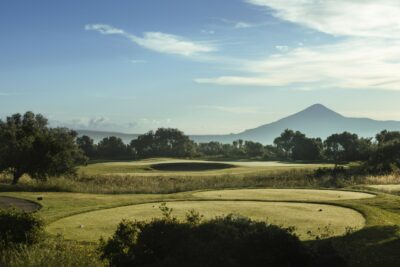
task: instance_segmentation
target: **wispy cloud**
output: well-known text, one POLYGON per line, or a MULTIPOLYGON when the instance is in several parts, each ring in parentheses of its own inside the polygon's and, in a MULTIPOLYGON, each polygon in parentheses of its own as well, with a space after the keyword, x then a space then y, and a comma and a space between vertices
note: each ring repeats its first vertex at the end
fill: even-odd
POLYGON ((302 46, 291 49, 285 46, 276 46, 277 53, 260 60, 244 62, 242 66, 242 74, 236 75, 194 79, 199 83, 210 83, 220 85, 252 86, 275 87, 287 86, 318 89, 325 88, 400 90, 400 58, 400 2, 389 0, 376 1, 368 0, 347 0, 329 1, 311 0, 303 1, 289 0, 285 1, 277 0, 245 0, 251 4, 265 7, 273 10, 275 16, 281 19, 305 26, 317 31, 336 36, 344 36, 334 43, 315 46, 302 46))
POLYGON ((146 60, 138 59, 133 59, 129 61, 134 64, 146 63, 147 61, 146 60))
POLYGON ((229 28, 234 29, 244 29, 257 27, 266 25, 268 23, 252 23, 245 21, 237 21, 223 18, 219 20, 223 22, 223 23, 229 26, 229 28))
POLYGON ((194 42, 186 39, 182 37, 176 35, 159 32, 145 32, 142 37, 137 36, 129 33, 124 30, 105 24, 89 24, 84 26, 86 30, 96 31, 102 34, 109 35, 119 35, 127 38, 137 45, 147 49, 155 51, 161 53, 171 54, 175 54, 183 56, 193 56, 199 54, 212 52, 217 50, 215 46, 209 43, 205 42, 194 42))
POLYGON ((51 120, 50 123, 53 126, 57 126, 66 127, 77 130, 92 130, 115 131, 123 131, 133 127, 133 124, 119 124, 115 123, 110 119, 106 117, 103 117, 82 117, 78 119, 74 119, 66 121, 51 120))
POLYGON ((283 20, 303 25, 312 29, 332 35, 348 36, 369 37, 400 38, 400 2, 397 0, 339 0, 332 1, 310 0, 305 1, 291 0, 245 0, 247 3, 268 8, 274 10, 274 15, 283 20))
POLYGON ((263 60, 250 62, 244 65, 242 68, 251 74, 236 76, 224 76, 215 78, 195 79, 199 83, 212 83, 222 85, 275 86, 283 86, 305 84, 312 84, 317 89, 322 87, 327 88, 372 89, 400 90, 400 74, 398 70, 400 67, 400 41, 384 42, 379 41, 371 42, 366 46, 364 41, 351 40, 332 45, 326 45, 308 48, 296 48, 286 53, 273 55, 263 60))
POLYGON ((255 25, 250 23, 239 21, 241 22, 237 22, 234 26, 235 29, 242 29, 254 27, 255 25))

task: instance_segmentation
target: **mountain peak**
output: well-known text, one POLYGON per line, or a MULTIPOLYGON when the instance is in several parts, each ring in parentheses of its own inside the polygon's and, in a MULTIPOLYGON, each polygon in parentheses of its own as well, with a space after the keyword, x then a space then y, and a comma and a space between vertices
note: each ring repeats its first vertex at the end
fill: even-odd
POLYGON ((314 117, 316 116, 318 117, 333 116, 337 117, 338 116, 343 117, 343 116, 336 112, 332 110, 321 104, 317 103, 317 104, 312 105, 296 114, 306 115, 314 117))
POLYGON ((315 104, 314 104, 305 109, 306 110, 315 110, 317 111, 326 110, 333 111, 331 110, 325 106, 319 103, 315 104))

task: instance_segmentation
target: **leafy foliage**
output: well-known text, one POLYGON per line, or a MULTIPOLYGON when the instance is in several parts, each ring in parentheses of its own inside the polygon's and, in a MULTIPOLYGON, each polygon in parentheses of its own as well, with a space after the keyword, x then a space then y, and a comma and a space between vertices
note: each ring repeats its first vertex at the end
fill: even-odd
POLYGON ((37 243, 41 238, 43 233, 44 225, 42 221, 32 213, 28 213, 14 210, 15 209, 5 210, 0 210, 0 245, 8 245, 24 243, 25 244, 30 244, 37 243))
POLYGON ((98 145, 97 146, 97 157, 101 159, 113 159, 118 160, 129 159, 133 159, 135 158, 134 153, 134 151, 128 146, 124 144, 121 138, 118 138, 114 136, 110 136, 112 137, 107 137, 100 141, 98 145))
POLYGON ((7 118, 5 122, 0 120, 0 172, 6 171, 13 174, 13 182, 15 185, 23 174, 29 174, 32 178, 39 179, 45 179, 51 176, 58 176, 64 174, 74 174, 76 165, 84 163, 86 160, 82 152, 75 143, 76 133, 65 128, 49 128, 47 120, 41 115, 30 112, 26 112, 23 116, 19 114, 15 114, 7 118))
POLYGON ((193 212, 189 214, 187 222, 180 222, 172 217, 167 210, 169 216, 162 219, 155 219, 149 223, 125 221, 121 222, 112 238, 101 241, 100 249, 103 259, 107 259, 111 266, 247 266, 312 266, 312 254, 290 231, 262 222, 256 222, 246 218, 232 216, 222 217, 199 223, 199 215, 193 212))
POLYGON ((131 142, 131 146, 137 153, 140 158, 153 157, 189 157, 195 155, 195 143, 187 136, 182 132, 177 129, 167 128, 160 128, 155 132, 151 131, 143 135, 141 135, 136 139, 131 142))

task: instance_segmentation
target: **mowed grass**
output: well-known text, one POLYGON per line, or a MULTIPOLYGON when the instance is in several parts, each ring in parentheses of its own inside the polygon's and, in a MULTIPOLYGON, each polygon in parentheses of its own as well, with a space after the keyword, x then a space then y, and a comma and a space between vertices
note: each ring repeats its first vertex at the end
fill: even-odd
POLYGON ((275 200, 288 201, 326 201, 359 199, 376 197, 375 195, 367 193, 350 191, 328 190, 302 189, 303 190, 295 189, 238 189, 234 190, 226 190, 206 191, 194 193, 193 196, 197 197, 213 199, 248 199, 267 200, 271 201, 275 200))
POLYGON ((177 196, 173 195, 141 194, 120 194, 116 195, 106 194, 93 194, 73 193, 51 192, 5 192, 0 194, 0 196, 5 196, 16 197, 33 201, 41 205, 42 207, 37 213, 48 223, 55 221, 64 217, 91 211, 122 206, 144 203, 155 201, 166 200, 177 198, 177 196), (37 200, 39 196, 43 199, 41 201, 37 200))
MULTIPOLYGON (((187 212, 191 210, 195 210, 201 214, 207 219, 222 215, 235 214, 248 217, 256 220, 260 220, 285 227, 295 226, 295 232, 302 240, 312 239, 316 236, 321 236, 328 237, 345 234, 348 228, 356 230, 362 228, 365 222, 364 217, 359 213, 351 209, 331 205, 296 203, 274 202, 238 201, 179 201, 177 202, 168 202, 167 206, 173 209, 172 215, 180 219, 184 219, 187 212)), ((80 214, 62 219, 51 224, 47 228, 50 233, 57 234, 63 234, 65 238, 73 240, 95 242, 102 236, 107 237, 111 236, 119 222, 124 219, 144 221, 163 216, 159 209, 160 203, 151 203, 103 210, 80 214)))
POLYGON ((221 162, 197 160, 188 160, 163 158, 161 159, 150 159, 138 161, 124 162, 106 162, 90 164, 79 168, 79 174, 84 175, 109 175, 132 176, 203 176, 227 175, 253 174, 263 172, 293 169, 314 169, 319 167, 330 166, 329 164, 299 164, 275 162, 221 162))

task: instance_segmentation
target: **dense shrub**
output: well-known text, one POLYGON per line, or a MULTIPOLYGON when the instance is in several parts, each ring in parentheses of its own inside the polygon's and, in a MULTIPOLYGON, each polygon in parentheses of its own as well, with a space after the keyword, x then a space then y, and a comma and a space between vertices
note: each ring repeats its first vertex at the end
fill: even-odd
POLYGON ((14 210, 15 209, 5 210, 0 209, 0 245, 18 244, 23 243, 28 244, 32 244, 38 242, 42 236, 44 223, 43 225, 43 221, 33 214, 14 210))
POLYGON ((56 266, 65 267, 101 267, 106 265, 99 259, 94 247, 89 245, 79 244, 78 242, 70 241, 66 241, 59 237, 56 238, 48 239, 33 245, 22 244, 14 246, 0 247, 0 266, 13 267, 52 267, 56 266))
POLYGON ((197 216, 191 216, 187 222, 180 222, 174 219, 169 214, 163 219, 155 219, 149 223, 122 221, 112 238, 107 241, 102 240, 100 247, 102 258, 109 261, 110 266, 221 266, 311 266, 313 258, 311 252, 288 230, 261 222, 256 222, 246 218, 230 216, 217 218, 200 224, 197 216))

